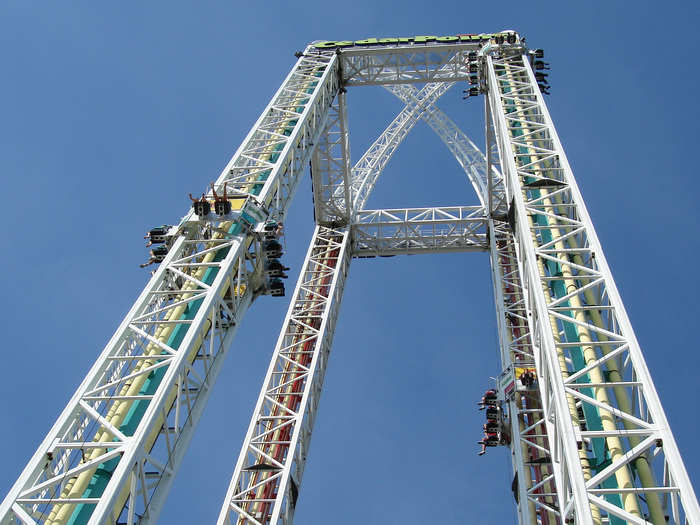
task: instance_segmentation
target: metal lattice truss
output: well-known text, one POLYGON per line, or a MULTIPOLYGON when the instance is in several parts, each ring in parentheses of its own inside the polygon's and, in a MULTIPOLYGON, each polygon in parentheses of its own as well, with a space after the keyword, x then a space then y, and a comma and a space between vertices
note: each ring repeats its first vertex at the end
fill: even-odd
POLYGON ((211 227, 205 227, 187 237, 179 238, 127 316, 16 485, 14 500, 4 502, 11 507, 3 522, 12 523, 12 516, 24 523, 59 523, 63 520, 88 518, 93 512, 102 512, 106 522, 116 522, 126 505, 124 517, 127 523, 134 523, 149 513, 151 504, 164 496, 202 410, 212 382, 235 333, 235 327, 251 301, 257 269, 256 245, 245 246, 241 236, 212 235, 211 227))
POLYGON ((503 366, 514 386, 507 399, 520 523, 637 524, 700 523, 700 509, 598 240, 521 44, 510 32, 487 43, 384 45, 332 51, 309 45, 215 183, 218 196, 226 190, 233 209, 227 217, 187 215, 180 224, 167 255, 0 507, 0 524, 147 524, 155 521, 236 330, 252 300, 266 291, 261 233, 266 219, 282 220, 307 163, 312 160, 316 218, 318 223, 219 518, 219 523, 291 525, 345 280, 351 256, 490 250, 503 366), (405 136, 420 118, 426 121, 452 152, 474 187, 482 206, 383 210, 363 210, 378 177, 405 136), (407 105, 350 171, 345 86, 385 85, 407 105), (486 89, 486 158, 435 103, 454 82, 467 79, 477 65, 480 88, 486 89), (535 384, 517 383, 522 369, 536 372, 535 384))
MULTIPOLYGON (((523 373, 533 370, 535 366, 533 342, 529 315, 518 263, 520 257, 511 222, 503 203, 507 202, 504 183, 500 170, 500 160, 497 146, 489 142, 494 139, 492 114, 487 112, 486 132, 487 136, 487 165, 484 172, 492 175, 490 186, 491 205, 496 202, 500 203, 497 209, 493 209, 489 223, 489 245, 500 348, 502 374, 499 386, 507 403, 514 478, 512 488, 516 497, 518 521, 521 525, 530 525, 560 522, 558 494, 551 463, 552 455, 547 434, 546 421, 538 390, 534 385, 528 387, 519 379, 523 373)), ((486 179, 489 188, 488 175, 486 179)))
POLYGON ((541 407, 539 393, 536 388, 525 388, 519 379, 521 374, 535 367, 534 351, 527 306, 518 268, 519 257, 511 226, 503 220, 495 220, 490 223, 490 244, 493 280, 501 353, 502 368, 508 381, 512 382, 512 391, 507 394, 513 466, 516 478, 514 490, 517 495, 519 524, 556 523, 560 521, 557 490, 551 464, 552 455, 547 435, 545 414, 541 407))
POLYGON ((486 251, 488 247, 488 220, 481 206, 466 207, 420 208, 383 210, 365 210, 357 212, 355 221, 352 226, 353 240, 353 256, 360 257, 386 256, 404 254, 466 252, 467 251, 486 251))
POLYGON ((325 128, 331 105, 339 89, 337 54, 326 52, 322 53, 307 53, 301 57, 217 180, 215 185, 218 193, 222 195, 224 183, 232 195, 252 196, 272 210, 286 210, 315 145, 319 140, 325 128))
POLYGON ((348 86, 417 83, 452 82, 468 79, 469 52, 479 51, 480 45, 471 43, 448 45, 422 45, 407 47, 390 47, 382 46, 375 48, 351 49, 342 51, 340 64, 343 84, 348 86))
POLYGON ((664 523, 667 515, 672 523, 700 522, 700 512, 695 496, 638 345, 581 196, 544 103, 528 59, 520 54, 495 53, 487 57, 488 113, 492 113, 500 159, 509 197, 513 202, 511 215, 520 252, 518 262, 530 321, 542 404, 547 420, 547 434, 559 500, 558 511, 563 521, 573 520, 577 523, 664 523))
MULTIPOLYGON (((259 235, 261 220, 244 222, 200 221, 191 212, 183 221, 168 254, 1 505, 0 523, 45 523, 60 524, 75 520, 87 523, 146 523, 156 518, 226 352, 242 316, 253 298, 263 289, 259 235)), ((332 52, 301 57, 218 180, 219 190, 226 181, 229 193, 240 198, 239 208, 245 210, 249 204, 265 216, 283 217, 315 142, 324 128, 329 106, 338 90, 337 56, 332 52)))
POLYGON ((349 180, 351 176, 348 138, 346 98, 345 93, 341 91, 332 105, 326 126, 314 151, 312 158, 311 166, 315 221, 319 224, 328 226, 346 224, 350 219, 350 210, 347 205, 350 200, 349 180))
POLYGON ((349 235, 347 227, 336 229, 317 226, 263 385, 218 521, 219 524, 248 523, 262 525, 268 523, 291 523, 302 477, 324 377, 345 280, 350 262, 349 235))

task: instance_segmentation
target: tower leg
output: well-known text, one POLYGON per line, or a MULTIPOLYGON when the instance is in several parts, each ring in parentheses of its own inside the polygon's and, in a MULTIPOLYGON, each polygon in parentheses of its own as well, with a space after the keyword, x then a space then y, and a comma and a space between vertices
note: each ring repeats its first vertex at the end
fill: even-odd
POLYGON ((661 525, 673 517, 674 523, 700 522, 700 509, 643 357, 581 195, 539 89, 528 56, 501 50, 486 57, 489 104, 493 111, 495 135, 510 208, 507 217, 518 251, 518 262, 532 338, 541 404, 544 409, 552 468, 557 486, 562 521, 589 524, 653 523, 661 525), (667 500, 678 494, 684 516, 667 507, 667 500))
POLYGON ((317 225, 260 394, 218 520, 218 524, 291 524, 302 478, 342 295, 350 260, 349 231, 347 227, 334 229, 317 225))

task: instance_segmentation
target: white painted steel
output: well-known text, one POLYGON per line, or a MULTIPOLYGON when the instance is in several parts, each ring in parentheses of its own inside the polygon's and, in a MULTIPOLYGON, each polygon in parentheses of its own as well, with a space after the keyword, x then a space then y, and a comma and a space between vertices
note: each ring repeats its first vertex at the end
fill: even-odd
POLYGON ((488 247, 488 221, 481 206, 465 207, 414 208, 406 209, 376 210, 362 210, 357 212, 352 227, 353 240, 352 245, 353 256, 360 257, 389 256, 403 254, 434 253, 446 253, 470 251, 486 251, 488 247))
POLYGON ((340 225, 346 225, 350 219, 352 211, 347 203, 351 202, 350 195, 350 165, 348 135, 347 106, 345 93, 341 91, 332 105, 329 117, 325 128, 314 151, 311 162, 312 188, 314 199, 314 209, 315 221, 319 224, 327 226, 340 225))
MULTIPOLYGON (((490 154, 487 160, 478 148, 436 104, 432 104, 420 115, 443 141, 467 175, 481 203, 498 219, 491 222, 490 232, 491 254, 494 289, 502 357, 502 370, 513 368, 517 362, 518 366, 533 366, 529 327, 517 267, 517 257, 512 235, 506 222, 507 201, 502 177, 495 165, 497 159, 491 126, 487 124, 487 144, 490 154), (515 357, 528 355, 526 362, 515 357), (523 348, 530 349, 526 355, 523 348)), ((558 503, 551 470, 547 465, 550 454, 547 448, 545 424, 538 391, 531 391, 523 393, 516 393, 508 399, 511 428, 513 471, 517 473, 518 519, 521 524, 532 524, 549 519, 556 520, 558 503)), ((406 104, 415 103, 415 89, 411 84, 385 86, 406 104)), ((426 243, 420 243, 422 249, 415 245, 402 253, 419 253, 426 250, 440 251, 444 245, 432 239, 426 243)), ((410 246, 396 239, 398 233, 391 232, 380 244, 390 246, 392 241, 406 247, 410 246)), ((401 250, 383 251, 375 248, 376 255, 402 254, 401 250)), ((362 250, 357 248, 359 244, 356 233, 355 238, 356 247, 354 253, 361 256, 362 250)), ((491 115, 487 112, 487 123, 491 122, 491 115)))
POLYGON ((345 281, 350 262, 349 233, 348 228, 330 228, 317 225, 289 308, 238 460, 218 520, 219 524, 241 524, 292 523, 293 517, 319 401, 345 281))
POLYGON ((389 85, 411 83, 453 82, 468 79, 469 52, 477 52, 481 47, 479 43, 459 43, 450 45, 420 44, 404 47, 383 46, 345 49, 339 51, 341 59, 342 82, 348 86, 373 85, 389 85))
POLYGON ((501 364, 504 375, 512 374, 515 384, 513 391, 506 394, 501 385, 501 394, 508 407, 511 453, 514 475, 514 490, 517 502, 518 520, 521 525, 531 525, 548 522, 553 523, 559 520, 559 503, 551 466, 552 452, 549 448, 546 428, 545 415, 537 388, 526 388, 519 382, 520 370, 529 370, 535 367, 534 352, 526 299, 519 272, 518 263, 519 258, 518 249, 510 226, 505 220, 490 220, 490 254, 501 355, 501 364))
POLYGON ((240 205, 227 222, 211 216, 201 221, 191 212, 183 219, 167 255, 0 507, 0 523, 66 523, 77 505, 95 508, 87 523, 154 523, 241 318, 255 297, 265 291, 258 231, 266 218, 281 220, 312 154, 317 227, 218 522, 291 524, 350 256, 485 250, 490 251, 503 370, 535 367, 537 388, 517 388, 503 397, 508 409, 520 523, 700 523, 700 508, 588 214, 520 41, 510 44, 492 40, 486 43, 383 45, 330 51, 308 46, 215 184, 217 195, 225 190, 240 205), (424 119, 445 143, 469 177, 482 206, 380 210, 363 209, 381 171, 418 119, 424 119), (407 105, 350 171, 345 86, 385 85, 407 105), (479 86, 486 90, 486 159, 435 102, 455 82, 468 79, 470 62, 478 64, 479 86), (95 479, 97 466, 108 473, 102 493, 84 491, 81 484, 95 479), (233 228, 245 208, 254 218, 233 228), (607 461, 590 452, 603 446, 607 461), (126 425, 137 406, 143 415, 126 425), (143 386, 161 375, 152 389, 143 386), (426 83, 420 92, 409 84, 426 83))
MULTIPOLYGON (((503 221, 507 212, 507 201, 502 177, 495 165, 497 158, 491 123, 491 115, 487 111, 487 145, 490 157, 486 159, 478 148, 436 104, 431 104, 420 116, 438 135, 467 175, 481 203, 500 220, 491 221, 490 238, 498 241, 491 243, 491 257, 503 370, 515 366, 516 356, 523 356, 523 348, 531 347, 528 322, 517 267, 517 257, 512 236, 507 225, 503 221)), ((556 519, 558 502, 551 471, 545 463, 550 460, 545 437, 538 437, 537 433, 546 434, 538 391, 514 394, 509 400, 512 445, 513 469, 517 475, 518 509, 519 523, 524 524, 535 523, 539 520, 556 519)), ((376 255, 402 254, 401 250, 381 251, 377 246, 391 246, 392 242, 406 249, 410 245, 395 238, 401 235, 397 230, 379 241, 366 234, 376 255)), ((411 84, 384 86, 407 104, 416 103, 416 90, 411 84)), ((441 251, 445 244, 431 240, 413 246, 402 253, 420 253, 426 250, 441 251)), ((355 254, 361 256, 362 250, 355 233, 355 254)), ((518 366, 533 366, 531 358, 526 362, 518 362, 518 366)), ((381 227, 377 226, 372 233, 377 236, 381 227)), ((474 245, 469 243, 469 248, 474 249, 474 245)))
MULTIPOLYGON (((290 416, 289 425, 282 425, 288 430, 303 426, 302 435, 284 442, 264 442, 272 436, 264 427, 272 418, 267 412, 279 409, 279 404, 268 404, 278 388, 279 374, 273 371, 289 365, 288 348, 281 345, 306 325, 296 323, 292 313, 300 310, 293 305, 308 302, 309 286, 318 284, 317 279, 302 272, 296 291, 255 410, 219 518, 219 523, 256 523, 275 522, 292 523, 295 499, 289 491, 298 491, 308 449, 325 368, 326 351, 317 374, 311 374, 315 401, 307 410, 302 406, 296 408, 301 416, 295 419, 290 416), (256 457, 262 461, 271 457, 259 449, 266 446, 294 459, 296 478, 289 478, 290 468, 283 468, 279 465, 270 465, 264 470, 251 469, 256 457)), ((346 203, 351 200, 351 211, 363 206, 378 177, 403 139, 417 121, 426 104, 433 102, 450 87, 451 83, 428 84, 414 99, 415 103, 404 109, 370 147, 352 170, 351 186, 346 178, 348 158, 346 105, 342 91, 334 105, 312 161, 312 175, 316 221, 332 228, 347 221, 349 209, 346 203)), ((485 224, 480 208, 443 210, 443 215, 432 221, 432 230, 451 234, 441 240, 447 249, 447 244, 479 245, 484 249, 484 234, 479 235, 476 230, 485 224)), ((324 327, 312 351, 323 351, 324 345, 329 347, 335 323, 325 324, 328 317, 335 320, 348 260, 339 285, 337 303, 329 302, 330 309, 324 309, 318 322, 324 327)), ((319 262, 314 246, 319 243, 328 243, 327 232, 342 232, 342 251, 350 256, 350 230, 322 228, 326 235, 320 235, 317 227, 304 268, 317 267, 319 262)), ((316 292, 313 296, 321 302, 324 294, 316 292)), ((417 228, 422 214, 415 214, 417 228)), ((427 232, 423 232, 423 243, 427 242, 427 232)), ((441 212, 432 210, 433 218, 441 212)), ((282 431, 281 427, 275 429, 275 435, 282 431)), ((324 262, 326 271, 331 268, 324 262)))
MULTIPOLYGON (((93 508, 88 523, 113 523, 119 518, 143 524, 155 521, 168 488, 184 452, 240 319, 254 297, 262 291, 257 234, 246 229, 230 230, 233 225, 199 221, 191 212, 184 220, 168 254, 1 505, 0 524, 26 522, 29 516, 38 523, 64 524, 73 513, 77 502, 88 502, 93 508), (115 463, 110 474, 101 466, 106 485, 97 498, 82 498, 82 485, 97 479, 96 468, 110 459, 115 463), (118 430, 136 408, 144 413, 128 432, 118 430), (157 387, 145 394, 140 393, 152 372, 162 376, 157 387), (109 448, 99 445, 109 440, 109 448)), ((334 53, 315 53, 301 57, 217 181, 220 191, 227 181, 229 194, 235 193, 279 219, 284 215, 317 138, 323 129, 330 104, 338 90, 337 57, 334 53)))
MULTIPOLYGON (((640 350, 579 191, 537 85, 529 60, 517 50, 496 49, 486 57, 488 68, 489 103, 495 115, 495 135, 509 196, 514 199, 515 237, 520 250, 519 266, 530 314, 541 397, 548 421, 548 433, 563 520, 573 519, 578 523, 593 523, 599 516, 642 523, 645 517, 657 524, 671 513, 655 493, 678 494, 682 509, 673 523, 700 522, 700 509, 640 350), (585 479, 580 450, 585 450, 590 440, 603 439, 606 449, 614 449, 608 466, 600 465, 595 476, 585 479), (581 405, 587 425, 604 425, 595 431, 598 438, 582 437, 582 420, 572 419, 571 403, 581 405), (607 498, 618 495, 625 509, 597 495, 603 490, 607 498), (633 471, 626 471, 631 456, 639 458, 633 471), (640 476, 646 467, 651 471, 651 479, 641 480, 640 476), (579 352, 584 353, 585 366, 575 364, 579 352), (641 437, 617 438, 625 430, 641 437), (557 294, 558 282, 566 285, 566 292, 557 294), (616 480, 617 487, 602 486, 616 480), (599 414, 602 423, 597 423, 594 414, 599 414), (634 494, 645 493, 645 500, 634 494)), ((592 464, 597 458, 589 452, 584 459, 592 464)))
POLYGON ((530 370, 535 365, 534 349, 527 296, 520 274, 519 263, 519 250, 507 212, 508 197, 500 169, 500 160, 494 134, 493 114, 486 96, 485 107, 487 156, 484 160, 487 168, 485 180, 488 193, 486 199, 491 210, 489 228, 491 266, 500 348, 502 375, 499 380, 500 394, 506 404, 509 418, 510 444, 514 478, 512 484, 520 525, 534 525, 540 523, 555 523, 560 521, 558 490, 551 467, 552 452, 549 447, 545 416, 538 388, 526 388, 518 379, 523 370, 530 370), (516 383, 511 393, 504 392, 503 378, 510 374, 516 383))

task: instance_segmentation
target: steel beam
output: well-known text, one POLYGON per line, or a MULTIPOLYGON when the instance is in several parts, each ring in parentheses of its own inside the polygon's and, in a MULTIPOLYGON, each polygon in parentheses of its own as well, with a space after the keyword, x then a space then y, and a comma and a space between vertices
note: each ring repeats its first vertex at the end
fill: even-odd
POLYGON ((518 248, 510 225, 505 220, 491 220, 489 224, 491 265, 500 344, 502 373, 499 379, 500 396, 507 409, 509 423, 508 427, 514 475, 513 488, 518 510, 519 525, 535 525, 541 523, 556 523, 560 521, 558 490, 551 467, 552 457, 546 427, 546 415, 542 407, 536 377, 534 385, 526 385, 521 381, 522 374, 535 369, 534 348, 525 291, 520 277, 518 248))
POLYGON ((352 213, 350 193, 350 181, 351 177, 348 135, 347 106, 345 91, 340 91, 332 106, 329 117, 325 128, 314 151, 311 163, 312 187, 314 202, 314 216, 317 223, 326 226, 333 226, 346 225, 350 219, 352 213))
POLYGON ((425 253, 447 253, 471 251, 484 251, 488 249, 487 219, 482 208, 478 206, 465 207, 416 208, 404 209, 374 210, 364 210, 357 212, 355 221, 352 225, 352 252, 354 257, 367 257, 425 253))
POLYGON ((420 44, 408 47, 379 46, 371 48, 346 49, 339 51, 341 59, 342 82, 347 86, 400 84, 413 83, 453 82, 468 79, 469 53, 479 51, 480 43, 459 43, 451 45, 420 44))
POLYGON ((291 524, 293 517, 319 402, 336 322, 350 261, 349 234, 348 228, 330 228, 317 225, 260 394, 218 520, 219 524, 247 524, 262 525, 272 523, 291 524))

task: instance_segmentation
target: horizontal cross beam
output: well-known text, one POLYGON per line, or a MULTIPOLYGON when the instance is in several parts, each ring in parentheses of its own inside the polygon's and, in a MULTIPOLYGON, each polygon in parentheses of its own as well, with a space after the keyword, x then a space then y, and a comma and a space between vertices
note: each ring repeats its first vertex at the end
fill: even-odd
POLYGON ((352 253, 354 257, 389 256, 403 254, 463 252, 470 251, 486 251, 488 247, 488 221, 481 206, 443 207, 372 210, 358 211, 351 228, 352 236, 352 253))

